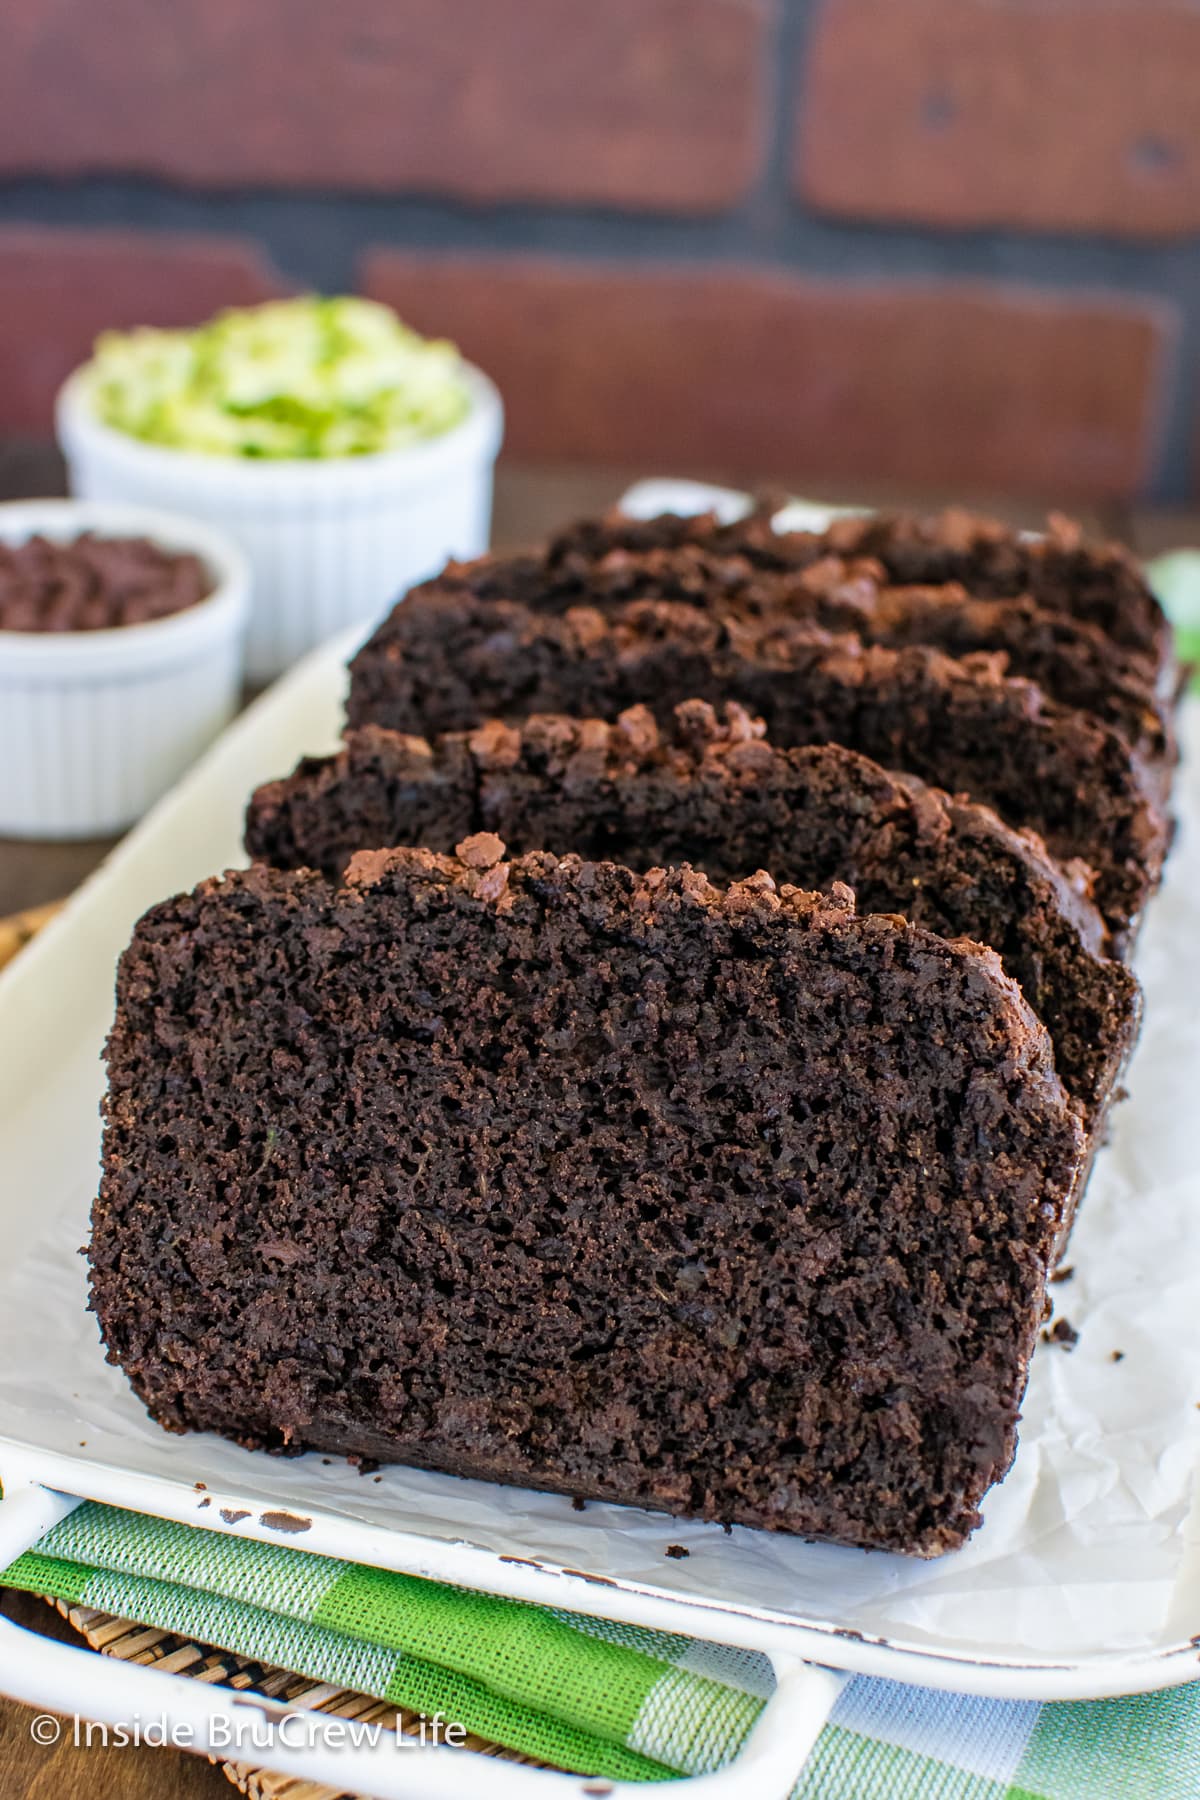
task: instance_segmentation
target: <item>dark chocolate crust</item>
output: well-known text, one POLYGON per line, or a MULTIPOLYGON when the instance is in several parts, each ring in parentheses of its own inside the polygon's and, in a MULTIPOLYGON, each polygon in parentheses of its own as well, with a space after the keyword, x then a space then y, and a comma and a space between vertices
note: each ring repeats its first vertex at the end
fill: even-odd
POLYGON ((536 854, 505 864, 499 839, 480 833, 452 860, 421 850, 363 853, 338 889, 317 875, 251 868, 151 909, 122 960, 108 1059, 104 1175, 92 1222, 92 1295, 108 1351, 164 1426, 219 1430, 250 1444, 357 1450, 470 1475, 929 1555, 958 1544, 977 1521, 979 1498, 1009 1464, 1026 1371, 1082 1150, 1081 1128, 1055 1074, 1048 1037, 992 953, 881 915, 858 917, 844 888, 816 897, 758 878, 720 892, 691 869, 647 872, 536 854))
POLYGON ((1059 1075, 1095 1133, 1137 1033, 1141 991, 1128 968, 1107 956, 1103 919, 1034 836, 1008 828, 991 810, 948 795, 835 746, 779 749, 736 704, 721 717, 703 701, 682 705, 663 731, 646 708, 633 708, 613 724, 548 715, 425 741, 370 726, 351 732, 337 757, 303 762, 291 776, 258 789, 247 812, 246 848, 252 857, 284 869, 315 868, 337 880, 357 849, 414 844, 447 853, 471 831, 494 831, 515 854, 541 849, 621 862, 637 870, 688 862, 721 884, 766 870, 777 880, 813 890, 841 881, 854 888, 860 912, 897 913, 946 937, 966 937, 994 948, 1051 1034, 1059 1075))
POLYGON ((571 603, 553 558, 491 558, 451 568, 398 605, 350 665, 349 725, 375 724, 424 737, 543 712, 612 718, 631 705, 647 704, 663 725, 684 700, 736 701, 766 720, 772 740, 783 747, 831 742, 993 807, 1011 826, 1035 829, 1058 859, 1085 861, 1095 873, 1094 897, 1118 939, 1128 941, 1159 878, 1171 835, 1164 794, 1170 767, 1145 760, 1098 715, 1051 701, 1036 684, 1007 676, 1003 653, 953 658, 924 644, 892 649, 831 631, 770 602, 750 604, 742 587, 735 606, 727 606, 707 556, 674 572, 690 584, 687 597, 629 597, 621 553, 601 559, 617 597, 594 591, 587 605, 571 603))

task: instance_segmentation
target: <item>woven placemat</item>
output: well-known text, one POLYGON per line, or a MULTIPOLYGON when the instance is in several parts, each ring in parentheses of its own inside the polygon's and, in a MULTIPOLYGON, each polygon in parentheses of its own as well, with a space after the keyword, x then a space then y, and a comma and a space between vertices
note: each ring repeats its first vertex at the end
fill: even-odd
POLYGON ((4 967, 62 908, 64 901, 54 901, 0 919, 0 968, 4 967))
MULTIPOLYGON (((343 1718, 380 1724, 412 1736, 420 1731, 422 1716, 373 1698, 213 1648, 169 1632, 148 1628, 97 1610, 63 1601, 46 1599, 96 1651, 125 1662, 161 1667, 163 1671, 343 1718)), ((350 1790, 337 1789, 211 1755, 210 1759, 240 1791, 255 1800, 359 1800, 350 1790)), ((464 1747, 478 1753, 533 1766, 548 1766, 468 1734, 464 1747)))

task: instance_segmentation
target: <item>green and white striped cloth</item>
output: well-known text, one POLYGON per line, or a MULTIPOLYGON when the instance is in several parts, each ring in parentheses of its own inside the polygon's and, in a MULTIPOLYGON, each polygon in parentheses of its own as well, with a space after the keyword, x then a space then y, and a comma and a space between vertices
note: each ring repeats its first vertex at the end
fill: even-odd
MULTIPOLYGON (((760 1655, 529 1605, 85 1502, 10 1566, 0 1583, 86 1605, 463 1725, 472 1733, 567 1769, 617 1779, 659 1781, 720 1768, 736 1756, 772 1688, 771 1665, 760 1655)), ((942 1695, 860 1676, 847 1683, 794 1791, 793 1800, 1191 1800, 1200 1793, 1200 1684, 1152 1696, 1086 1704, 1009 1703, 942 1695)))

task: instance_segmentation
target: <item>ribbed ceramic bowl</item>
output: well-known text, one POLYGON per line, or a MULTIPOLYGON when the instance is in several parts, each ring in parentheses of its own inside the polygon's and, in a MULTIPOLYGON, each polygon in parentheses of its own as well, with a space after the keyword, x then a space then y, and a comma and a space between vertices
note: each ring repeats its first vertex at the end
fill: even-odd
POLYGON ((87 530, 106 537, 146 537, 167 550, 193 552, 212 576, 212 593, 193 606, 155 621, 109 629, 56 633, 0 630, 0 835, 34 838, 74 838, 109 835, 128 826, 171 786, 226 725, 238 704, 250 590, 250 570, 241 552, 221 534, 192 520, 140 507, 61 499, 0 504, 0 541, 15 545, 38 533, 52 540, 70 540, 87 530))
POLYGON ((200 454, 145 443, 100 422, 90 401, 88 364, 69 377, 57 399, 57 429, 73 493, 84 498, 160 506, 210 522, 240 544, 252 564, 254 591, 247 647, 248 674, 255 681, 271 679, 334 632, 378 618, 405 589, 438 570, 449 557, 471 558, 488 548, 494 467, 504 427, 499 394, 484 374, 466 365, 472 408, 460 424, 440 436, 400 450, 321 461, 260 460, 200 454))

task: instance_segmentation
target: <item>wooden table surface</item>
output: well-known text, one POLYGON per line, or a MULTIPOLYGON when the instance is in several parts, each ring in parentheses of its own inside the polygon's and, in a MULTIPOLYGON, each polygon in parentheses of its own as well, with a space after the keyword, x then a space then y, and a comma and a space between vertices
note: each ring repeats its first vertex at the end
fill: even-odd
MULTIPOLYGON (((171 1750, 81 1748, 71 1744, 69 1727, 56 1747, 42 1747, 30 1738, 31 1710, 0 1699, 0 1800, 193 1800, 217 1800, 233 1791, 221 1773, 202 1759, 171 1750)), ((534 469, 502 465, 498 473, 494 538, 502 548, 527 543, 573 517, 606 508, 636 476, 636 472, 608 470, 534 469)), ((115 840, 34 844, 0 839, 0 917, 65 896, 93 869, 115 840)), ((1200 515, 1114 508, 1079 514, 1090 529, 1121 539, 1147 555, 1178 545, 1200 545, 1200 515)), ((62 469, 55 455, 43 448, 0 444, 0 500, 62 492, 62 469)), ((44 1603, 24 1595, 0 1592, 0 1612, 30 1627, 67 1640, 79 1641, 70 1627, 44 1603)), ((1044 513, 1043 507, 979 498, 979 508, 1022 524, 1036 524, 1044 513)), ((872 503, 937 505, 939 497, 872 491, 860 497, 872 503)), ((845 497, 845 490, 775 479, 769 485, 833 500, 845 497)))

